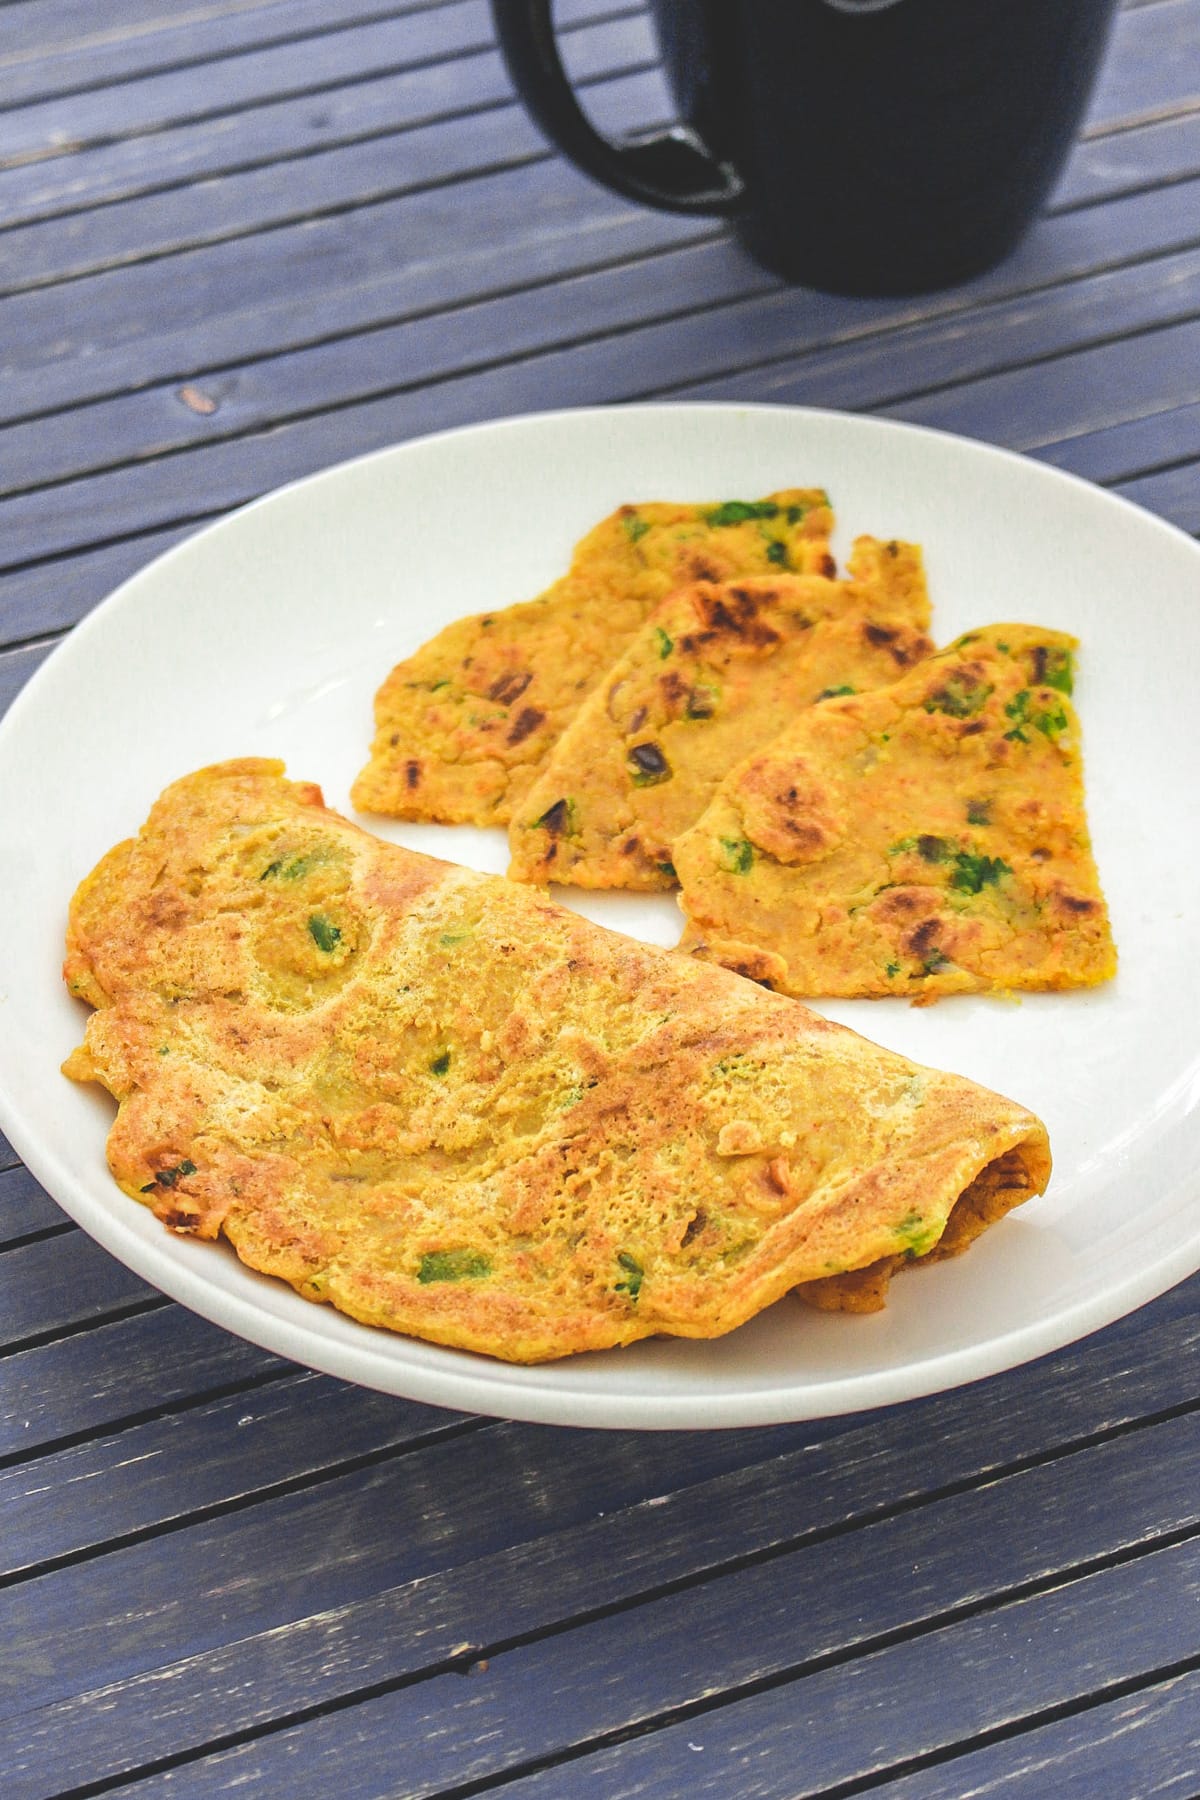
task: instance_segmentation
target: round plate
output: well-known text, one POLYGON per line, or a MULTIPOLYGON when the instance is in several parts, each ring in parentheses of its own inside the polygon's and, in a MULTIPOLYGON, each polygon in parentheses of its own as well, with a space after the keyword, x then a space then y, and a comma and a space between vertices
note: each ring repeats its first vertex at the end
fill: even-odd
MULTIPOLYGON (((344 1378, 447 1407, 556 1423, 655 1428, 749 1425, 827 1415, 905 1399, 1010 1367, 1115 1319, 1200 1267, 1199 869, 1193 829, 1200 760, 1191 702, 1200 672, 1200 546, 1164 523, 1071 477, 989 447, 894 423, 780 407, 661 405, 540 415, 424 439, 332 469, 250 505, 163 556, 102 604, 42 666, 0 727, 0 868, 7 914, 0 946, 0 1122, 37 1177, 82 1227, 139 1275, 211 1320, 271 1350, 344 1378), (162 786, 193 768, 234 755, 276 755, 342 810, 369 741, 372 693, 392 663, 456 616, 533 596, 565 567, 573 542, 622 501, 748 498, 791 485, 826 485, 837 507, 839 555, 859 532, 923 543, 939 642, 978 624, 1026 620, 1077 633, 1083 641, 1077 700, 1083 723, 1090 822, 1122 961, 1116 982, 1091 993, 1006 999, 951 998, 925 1010, 894 1001, 840 1003, 821 1009, 889 1047, 1009 1093, 1046 1119, 1057 1161, 1050 1191, 992 1230, 964 1257, 906 1274, 878 1316, 819 1315, 789 1298, 721 1341, 658 1340, 527 1369, 365 1328, 243 1267, 229 1249, 173 1237, 110 1180, 103 1156, 112 1103, 58 1073, 87 1017, 58 979, 67 903, 77 882, 112 843, 135 832, 162 786)), ((669 896, 563 895, 603 923, 667 946, 677 941, 680 915, 669 896)), ((370 822, 383 836, 485 869, 504 870, 502 833, 370 822)))

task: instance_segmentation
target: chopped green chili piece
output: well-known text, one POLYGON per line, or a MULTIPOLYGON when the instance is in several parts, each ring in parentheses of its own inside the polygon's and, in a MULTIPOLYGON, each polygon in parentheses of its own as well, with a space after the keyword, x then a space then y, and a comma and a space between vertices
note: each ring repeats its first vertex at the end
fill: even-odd
POLYGON ((341 930, 322 913, 318 913, 311 916, 308 921, 308 931, 319 949, 326 953, 332 952, 341 939, 341 930))
POLYGON ((157 1188, 174 1189, 180 1180, 197 1172, 195 1164, 189 1159, 184 1158, 178 1165, 160 1170, 155 1172, 154 1180, 139 1190, 144 1193, 151 1193, 157 1188))
POLYGON ((720 867, 727 872, 742 874, 748 873, 753 866, 754 852, 752 844, 748 840, 723 837, 719 840, 722 852, 720 867))
POLYGON ((674 646, 673 640, 661 626, 655 626, 655 635, 660 659, 666 659, 670 654, 674 646))
POLYGON ((617 1262, 627 1274, 628 1280, 615 1284, 615 1291, 628 1293, 631 1302, 637 1301, 644 1276, 644 1270, 634 1257, 627 1252, 621 1250, 617 1255, 617 1262))
POLYGON ((773 518, 777 516, 780 510, 777 504, 771 501, 749 502, 732 499, 710 510, 704 515, 706 523, 715 527, 725 527, 752 520, 773 518))
POLYGON ((464 1279, 478 1279, 490 1275, 492 1269, 491 1258, 478 1250, 449 1250, 423 1253, 420 1261, 417 1278, 423 1284, 464 1279))

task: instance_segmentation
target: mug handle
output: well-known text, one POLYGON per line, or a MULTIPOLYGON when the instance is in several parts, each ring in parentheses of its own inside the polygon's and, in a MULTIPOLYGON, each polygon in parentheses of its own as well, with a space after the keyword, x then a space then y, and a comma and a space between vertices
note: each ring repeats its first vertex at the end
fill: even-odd
POLYGON ((551 0, 492 0, 492 12, 500 46, 513 82, 535 121, 552 141, 586 173, 628 198, 666 210, 688 213, 729 214, 740 209, 744 186, 734 167, 717 159, 690 128, 676 125, 660 133, 613 142, 594 130, 577 102, 560 59, 554 35, 551 0))

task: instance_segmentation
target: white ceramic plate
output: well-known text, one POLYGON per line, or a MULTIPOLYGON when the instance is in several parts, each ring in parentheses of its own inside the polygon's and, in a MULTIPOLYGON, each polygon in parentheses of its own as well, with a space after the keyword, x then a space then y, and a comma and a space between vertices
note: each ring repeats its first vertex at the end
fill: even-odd
MULTIPOLYGON (((101 605, 46 662, 0 727, 0 883, 7 913, 0 941, 0 1122, 39 1179, 92 1236, 149 1282, 226 1328, 300 1362, 373 1387, 456 1408, 550 1422, 629 1427, 712 1427, 796 1420, 898 1401, 1010 1367, 1115 1319, 1200 1267, 1200 867, 1194 831, 1200 771, 1200 547, 1171 527, 1073 478, 986 446, 896 424, 795 409, 663 405, 535 416, 422 440, 332 469, 247 507, 162 557, 101 605), (85 1014, 58 979, 66 905, 76 883, 113 842, 135 831, 166 782, 229 755, 277 755, 342 810, 366 748, 373 691, 391 663, 456 615, 534 595, 562 569, 575 539, 623 500, 752 497, 785 485, 827 485, 838 509, 840 552, 859 531, 924 543, 939 641, 979 623, 1025 619, 1078 633, 1084 641, 1080 686, 1092 833, 1122 958, 1117 982, 1096 993, 1005 1001, 958 997, 921 1011, 893 1001, 833 1004, 823 1010, 892 1048, 1006 1091, 1045 1117, 1057 1160, 1052 1186, 959 1259, 906 1275, 879 1316, 820 1315, 788 1299, 726 1339, 707 1344, 664 1340, 524 1370, 364 1328, 241 1266, 230 1251, 173 1237, 112 1183, 103 1161, 109 1098, 65 1081, 58 1065, 81 1035, 85 1014)), ((577 896, 589 916, 664 945, 675 942, 680 918, 670 897, 577 896)), ((500 832, 395 825, 384 835, 484 869, 505 868, 500 832)))

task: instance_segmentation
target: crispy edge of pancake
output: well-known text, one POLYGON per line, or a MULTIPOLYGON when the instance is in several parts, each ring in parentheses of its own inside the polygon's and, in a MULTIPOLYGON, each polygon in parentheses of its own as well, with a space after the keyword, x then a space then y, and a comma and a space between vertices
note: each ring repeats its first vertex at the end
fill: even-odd
MULTIPOLYGON (((928 1255, 989 1169, 1015 1155, 1030 1193, 1044 1188, 1050 1165, 1045 1129, 1033 1114, 961 1078, 920 1067, 728 974, 616 937, 504 879, 465 872, 377 841, 320 805, 319 789, 282 781, 282 765, 250 759, 199 772, 166 790, 138 839, 117 846, 79 886, 71 910, 65 973, 70 989, 99 1008, 64 1071, 77 1080, 101 1080, 119 1100, 109 1157, 119 1184, 178 1232, 227 1237, 248 1264, 369 1323, 516 1361, 536 1361, 658 1333, 708 1338, 729 1331, 796 1285, 806 1269, 873 1265, 896 1249, 928 1255), (606 1019, 618 994, 678 1004, 683 1022, 633 1038, 634 1061, 608 1071, 610 1086, 596 1098, 589 1142, 606 1142, 605 1108, 624 1081, 623 1106, 652 1147, 697 1127, 697 1093, 717 1054, 792 1057, 858 1097, 873 1077, 904 1090, 912 1131, 896 1148, 886 1130, 870 1164, 786 1212, 788 1165, 744 1117, 755 1091, 723 1077, 717 1110, 704 1121, 731 1180, 757 1178, 779 1213, 713 1294, 711 1279, 646 1259, 644 1303, 610 1285, 596 1286, 595 1301, 541 1315, 512 1294, 432 1293, 416 1279, 361 1274, 338 1289, 303 1252, 303 1215, 290 1206, 271 1157, 249 1157, 238 1143, 191 1154, 230 1074, 199 1060, 162 1058, 157 1040, 167 1019, 199 1036, 220 1026, 223 1054, 254 1064, 267 1034, 222 991, 193 1014, 182 995, 151 994, 156 934, 184 960, 172 965, 171 983, 246 974, 212 946, 239 940, 239 913, 225 904, 204 915, 200 942, 187 934, 203 891, 204 853, 215 831, 242 835, 263 824, 315 824, 357 863, 352 894, 379 906, 382 920, 436 933, 454 896, 466 895, 505 917, 562 937, 554 957, 531 965, 539 982, 564 972, 595 985, 606 1019), (637 1092, 654 1093, 656 1106, 637 1106, 637 1092)), ((300 1042, 319 1045, 349 987, 343 983, 300 1014, 300 1042)), ((286 1017, 266 1022, 286 1045, 286 1017)))

